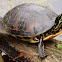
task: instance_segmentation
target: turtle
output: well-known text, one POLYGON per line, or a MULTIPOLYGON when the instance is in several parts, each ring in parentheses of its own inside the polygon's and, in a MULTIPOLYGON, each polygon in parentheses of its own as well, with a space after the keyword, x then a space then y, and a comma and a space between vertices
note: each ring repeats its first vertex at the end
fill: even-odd
POLYGON ((43 58, 47 55, 44 50, 44 45, 43 41, 47 40, 56 36, 60 34, 61 32, 62 34, 62 14, 58 15, 53 11, 50 9, 40 5, 31 3, 26 3, 18 5, 10 10, 4 15, 2 23, 5 30, 6 30, 5 34, 8 35, 9 35, 17 39, 32 43, 38 43, 38 57, 39 55, 42 59, 43 58))

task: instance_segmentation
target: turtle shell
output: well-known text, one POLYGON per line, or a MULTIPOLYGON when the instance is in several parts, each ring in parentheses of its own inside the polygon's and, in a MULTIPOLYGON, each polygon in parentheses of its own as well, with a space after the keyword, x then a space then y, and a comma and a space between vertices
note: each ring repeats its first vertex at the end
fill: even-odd
POLYGON ((45 32, 51 28, 53 25, 54 27, 55 19, 57 16, 58 15, 51 10, 45 7, 35 4, 21 4, 12 9, 7 13, 5 15, 3 19, 3 24, 5 27, 8 33, 19 35, 28 36, 32 36, 40 34, 45 32))

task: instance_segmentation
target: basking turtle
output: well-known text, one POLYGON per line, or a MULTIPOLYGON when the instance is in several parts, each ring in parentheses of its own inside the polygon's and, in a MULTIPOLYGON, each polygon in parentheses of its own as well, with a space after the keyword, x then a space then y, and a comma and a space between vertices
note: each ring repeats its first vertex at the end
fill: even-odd
POLYGON ((58 16, 58 15, 51 10, 45 7, 35 4, 26 4, 28 3, 19 5, 12 9, 8 12, 6 13, 3 19, 3 25, 6 31, 6 33, 5 31, 6 35, 10 35, 16 38, 21 40, 30 42, 31 43, 38 43, 38 50, 39 56, 43 58, 43 57, 47 56, 46 55, 44 51, 44 46, 43 41, 47 40, 54 37, 58 35, 62 32, 62 14, 58 16))

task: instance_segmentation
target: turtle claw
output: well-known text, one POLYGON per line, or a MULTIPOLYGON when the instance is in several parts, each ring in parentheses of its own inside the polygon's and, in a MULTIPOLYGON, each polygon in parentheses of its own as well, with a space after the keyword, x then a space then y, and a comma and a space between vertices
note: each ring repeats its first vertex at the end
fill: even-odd
POLYGON ((46 57, 46 52, 45 52, 39 57, 43 58, 46 57))
POLYGON ((40 52, 43 53, 38 55, 42 58, 45 58, 47 56, 46 53, 47 52, 42 52, 44 53, 40 52))
POLYGON ((40 43, 38 43, 38 52, 40 57, 43 58, 46 56, 46 52, 44 52, 44 45, 42 41, 42 39, 40 39, 40 43))

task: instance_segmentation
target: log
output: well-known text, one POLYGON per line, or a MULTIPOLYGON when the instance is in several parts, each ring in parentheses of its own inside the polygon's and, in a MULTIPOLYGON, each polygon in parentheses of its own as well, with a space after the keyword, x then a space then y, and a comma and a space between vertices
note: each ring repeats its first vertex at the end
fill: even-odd
POLYGON ((31 58, 31 62, 39 62, 37 61, 42 62, 62 62, 62 50, 55 47, 56 43, 58 40, 52 39, 49 40, 44 42, 45 46, 45 50, 47 53, 47 57, 46 57, 43 59, 42 60, 39 56, 38 58, 37 46, 38 48, 37 44, 32 44, 27 42, 21 41, 17 39, 13 38, 9 36, 5 36, 5 38, 3 35, 3 37, 5 40, 6 41, 2 41, 3 39, 2 40, 2 34, 1 36, 0 40, 1 38, 0 43, 0 48, 1 48, 6 51, 11 57, 14 52, 15 54, 13 55, 17 56, 15 52, 13 49, 11 49, 10 48, 9 46, 8 48, 7 45, 12 46, 10 47, 12 48, 13 48, 20 53, 21 52, 25 53, 25 57, 30 57, 31 58), (10 54, 9 54, 9 50, 11 50, 11 51, 10 54))

